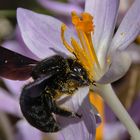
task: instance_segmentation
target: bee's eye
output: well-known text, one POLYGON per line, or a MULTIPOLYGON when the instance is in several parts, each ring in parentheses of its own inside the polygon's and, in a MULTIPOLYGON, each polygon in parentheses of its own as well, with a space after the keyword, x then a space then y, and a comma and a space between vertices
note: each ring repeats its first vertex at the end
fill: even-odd
POLYGON ((80 75, 82 74, 82 72, 81 68, 75 67, 74 69, 74 73, 75 72, 80 75))

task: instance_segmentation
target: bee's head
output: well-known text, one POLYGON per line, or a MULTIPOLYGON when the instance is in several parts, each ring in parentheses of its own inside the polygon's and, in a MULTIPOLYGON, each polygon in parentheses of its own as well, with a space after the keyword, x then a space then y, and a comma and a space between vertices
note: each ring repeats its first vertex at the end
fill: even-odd
POLYGON ((83 86, 91 84, 90 83, 90 82, 87 71, 86 71, 80 63, 75 60, 71 59, 69 59, 68 62, 69 62, 70 72, 68 74, 69 81, 70 79, 79 86, 83 86))

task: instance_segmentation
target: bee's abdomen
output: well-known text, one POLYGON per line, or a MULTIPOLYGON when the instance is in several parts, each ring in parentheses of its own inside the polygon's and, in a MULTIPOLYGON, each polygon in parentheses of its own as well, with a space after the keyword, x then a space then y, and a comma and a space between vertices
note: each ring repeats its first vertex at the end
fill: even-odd
POLYGON ((57 132, 59 129, 59 127, 56 122, 49 108, 46 107, 48 106, 44 106, 44 103, 43 105, 41 97, 36 97, 32 98, 28 96, 23 95, 26 93, 22 92, 20 99, 20 104, 21 110, 24 116, 29 123, 33 126, 37 128, 42 131, 47 132, 57 132))

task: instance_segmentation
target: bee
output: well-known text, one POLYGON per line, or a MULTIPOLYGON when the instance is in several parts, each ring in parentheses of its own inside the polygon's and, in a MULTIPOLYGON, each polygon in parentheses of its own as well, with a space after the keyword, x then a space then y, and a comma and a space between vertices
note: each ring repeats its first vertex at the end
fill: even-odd
POLYGON ((0 76, 8 79, 17 80, 25 80, 32 77, 33 81, 24 86, 21 93, 20 98, 20 107, 23 115, 30 124, 40 130, 44 132, 56 132, 61 129, 54 116, 54 114, 60 115, 66 117, 76 117, 81 118, 81 115, 75 112, 73 112, 58 106, 56 102, 57 98, 64 94, 73 95, 76 90, 80 87, 84 86, 89 85, 90 81, 88 77, 88 73, 83 67, 76 59, 70 58, 65 58, 59 55, 55 55, 44 59, 42 61, 38 61, 27 57, 7 49, 0 46, 0 76))

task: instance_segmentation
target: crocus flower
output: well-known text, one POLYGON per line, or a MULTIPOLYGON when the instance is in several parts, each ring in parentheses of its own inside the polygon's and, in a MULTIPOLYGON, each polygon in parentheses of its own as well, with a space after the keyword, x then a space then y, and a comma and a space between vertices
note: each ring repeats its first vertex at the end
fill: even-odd
POLYGON ((140 15, 139 17, 140 10, 139 8, 140 4, 140 0, 135 0, 129 11, 127 13, 117 31, 113 37, 113 33, 115 26, 119 3, 119 0, 86 0, 85 11, 89 13, 83 13, 80 18, 74 11, 72 14, 72 21, 77 32, 77 36, 68 29, 65 24, 58 20, 52 17, 39 14, 26 10, 22 9, 18 9, 17 16, 18 22, 21 32, 24 41, 27 46, 35 55, 41 59, 55 54, 59 52, 62 55, 76 57, 81 63, 88 72, 90 78, 94 81, 94 85, 90 86, 90 89, 98 91, 100 95, 104 98, 122 122, 123 122, 134 139, 139 139, 140 134, 136 126, 123 107, 119 101, 116 97, 109 83, 110 83, 122 77, 127 71, 131 63, 131 59, 128 54, 124 51, 131 42, 135 39, 138 34, 140 30, 140 15), (94 28, 93 21, 93 16, 94 18, 95 27, 94 28), (118 106, 118 108, 115 107, 118 106))
MULTIPOLYGON (((98 112, 95 111, 94 113, 94 109, 89 103, 88 98, 86 95, 88 94, 87 90, 83 89, 85 90, 79 90, 75 96, 64 105, 70 107, 71 105, 72 110, 78 111, 79 112, 83 114, 87 113, 90 114, 87 118, 84 114, 83 117, 85 116, 81 122, 78 122, 78 120, 71 119, 73 120, 66 119, 66 124, 63 117, 62 118, 58 117, 58 122, 62 124, 62 127, 66 127, 68 125, 72 123, 73 124, 72 126, 68 126, 68 128, 64 128, 62 132, 54 135, 48 135, 45 137, 57 137, 57 139, 61 139, 66 138, 70 140, 77 137, 81 139, 91 139, 93 140, 95 135, 95 125, 98 121, 95 123, 95 117, 100 121, 99 119, 98 112), (84 133, 86 135, 82 135, 72 134, 78 131, 75 130, 78 130, 79 134, 83 134, 84 133), (85 106, 83 110, 82 107, 84 104, 85 104, 85 106), (81 106, 80 110, 78 106, 81 106), (85 95, 84 91, 86 91, 85 95), (95 112, 97 113, 96 115, 95 112), (69 138, 68 136, 69 133, 69 138)), ((22 119, 16 125, 18 132, 15 139, 17 140, 22 138, 27 140, 31 138, 33 139, 36 137, 37 140, 41 139, 42 133, 38 131, 29 125, 23 117, 20 111, 19 106, 19 97, 23 86, 29 82, 30 81, 23 81, 25 82, 19 81, 14 81, 6 79, 3 79, 11 93, 9 93, 14 95, 12 96, 11 96, 7 94, 3 97, 1 93, 1 100, 3 101, 0 105, 0 109, 5 112, 9 113, 22 119), (6 102, 10 104, 6 105, 5 104, 6 102)), ((20 37, 19 31, 17 31, 17 36, 16 41, 14 40, 4 42, 2 46, 13 51, 21 54, 34 59, 38 60, 37 56, 36 56, 26 47, 24 43, 20 37)))
MULTIPOLYGON (((57 133, 53 134, 54 135, 56 136, 56 139, 65 139, 69 140, 74 139, 88 139, 86 140, 94 139, 95 133, 96 124, 95 119, 95 115, 94 108, 90 105, 88 96, 89 88, 87 87, 83 88, 80 88, 64 105, 65 107, 69 108, 75 112, 78 112, 83 115, 81 120, 75 119, 73 117, 73 119, 61 117, 57 117, 57 121, 63 129, 57 133)), ((18 9, 17 13, 19 24, 19 26, 21 22, 20 19, 24 17, 24 15, 26 16, 31 14, 32 17, 32 13, 34 18, 38 18, 42 15, 37 14, 27 10, 22 9, 18 9)), ((42 51, 40 54, 40 58, 42 59, 51 55, 54 55, 54 52, 50 49, 49 51, 48 47, 43 48, 45 49, 44 52, 48 54, 43 55, 45 54, 42 51)), ((43 20, 45 16, 43 15, 43 20)), ((33 20, 33 19, 31 21, 35 22, 33 20)), ((50 22, 49 25, 51 22, 50 20, 50 22)), ((46 42, 45 44, 47 45, 46 42)), ((60 50, 55 50, 58 51, 60 50)), ((43 43, 42 45, 44 45, 43 43)), ((69 53, 68 51, 67 53, 69 53)), ((61 53, 61 50, 60 51, 61 53)), ((38 58, 38 55, 37 56, 38 58)))
MULTIPOLYGON (((95 135, 96 122, 95 117, 96 109, 90 104, 89 99, 87 95, 88 95, 89 89, 88 87, 84 87, 86 88, 82 88, 78 89, 78 90, 74 96, 67 101, 64 105, 66 105, 64 106, 71 109, 69 110, 72 110, 81 114, 82 114, 82 119, 78 120, 73 118, 73 119, 61 117, 57 117, 57 121, 58 121, 60 125, 63 129, 59 132, 55 134, 53 134, 53 136, 55 135, 57 139, 65 139, 69 140, 74 139, 86 139, 90 140, 91 139, 93 140, 95 135)), ((21 16, 20 17, 24 16, 24 12, 31 13, 32 13, 31 11, 20 9, 18 9, 18 17, 21 13, 21 16)), ((46 53, 47 49, 47 47, 45 51, 46 53)), ((37 15, 38 18, 38 14, 34 14, 37 15)), ((43 53, 40 55, 44 55, 43 53)), ((14 47, 13 51, 15 49, 14 47)), ((21 52, 20 52, 21 54, 23 53, 21 52)), ((48 56, 51 54, 47 55, 48 56)), ((44 58, 43 56, 42 59, 44 58)), ((52 53, 51 55, 53 55, 52 53)))

